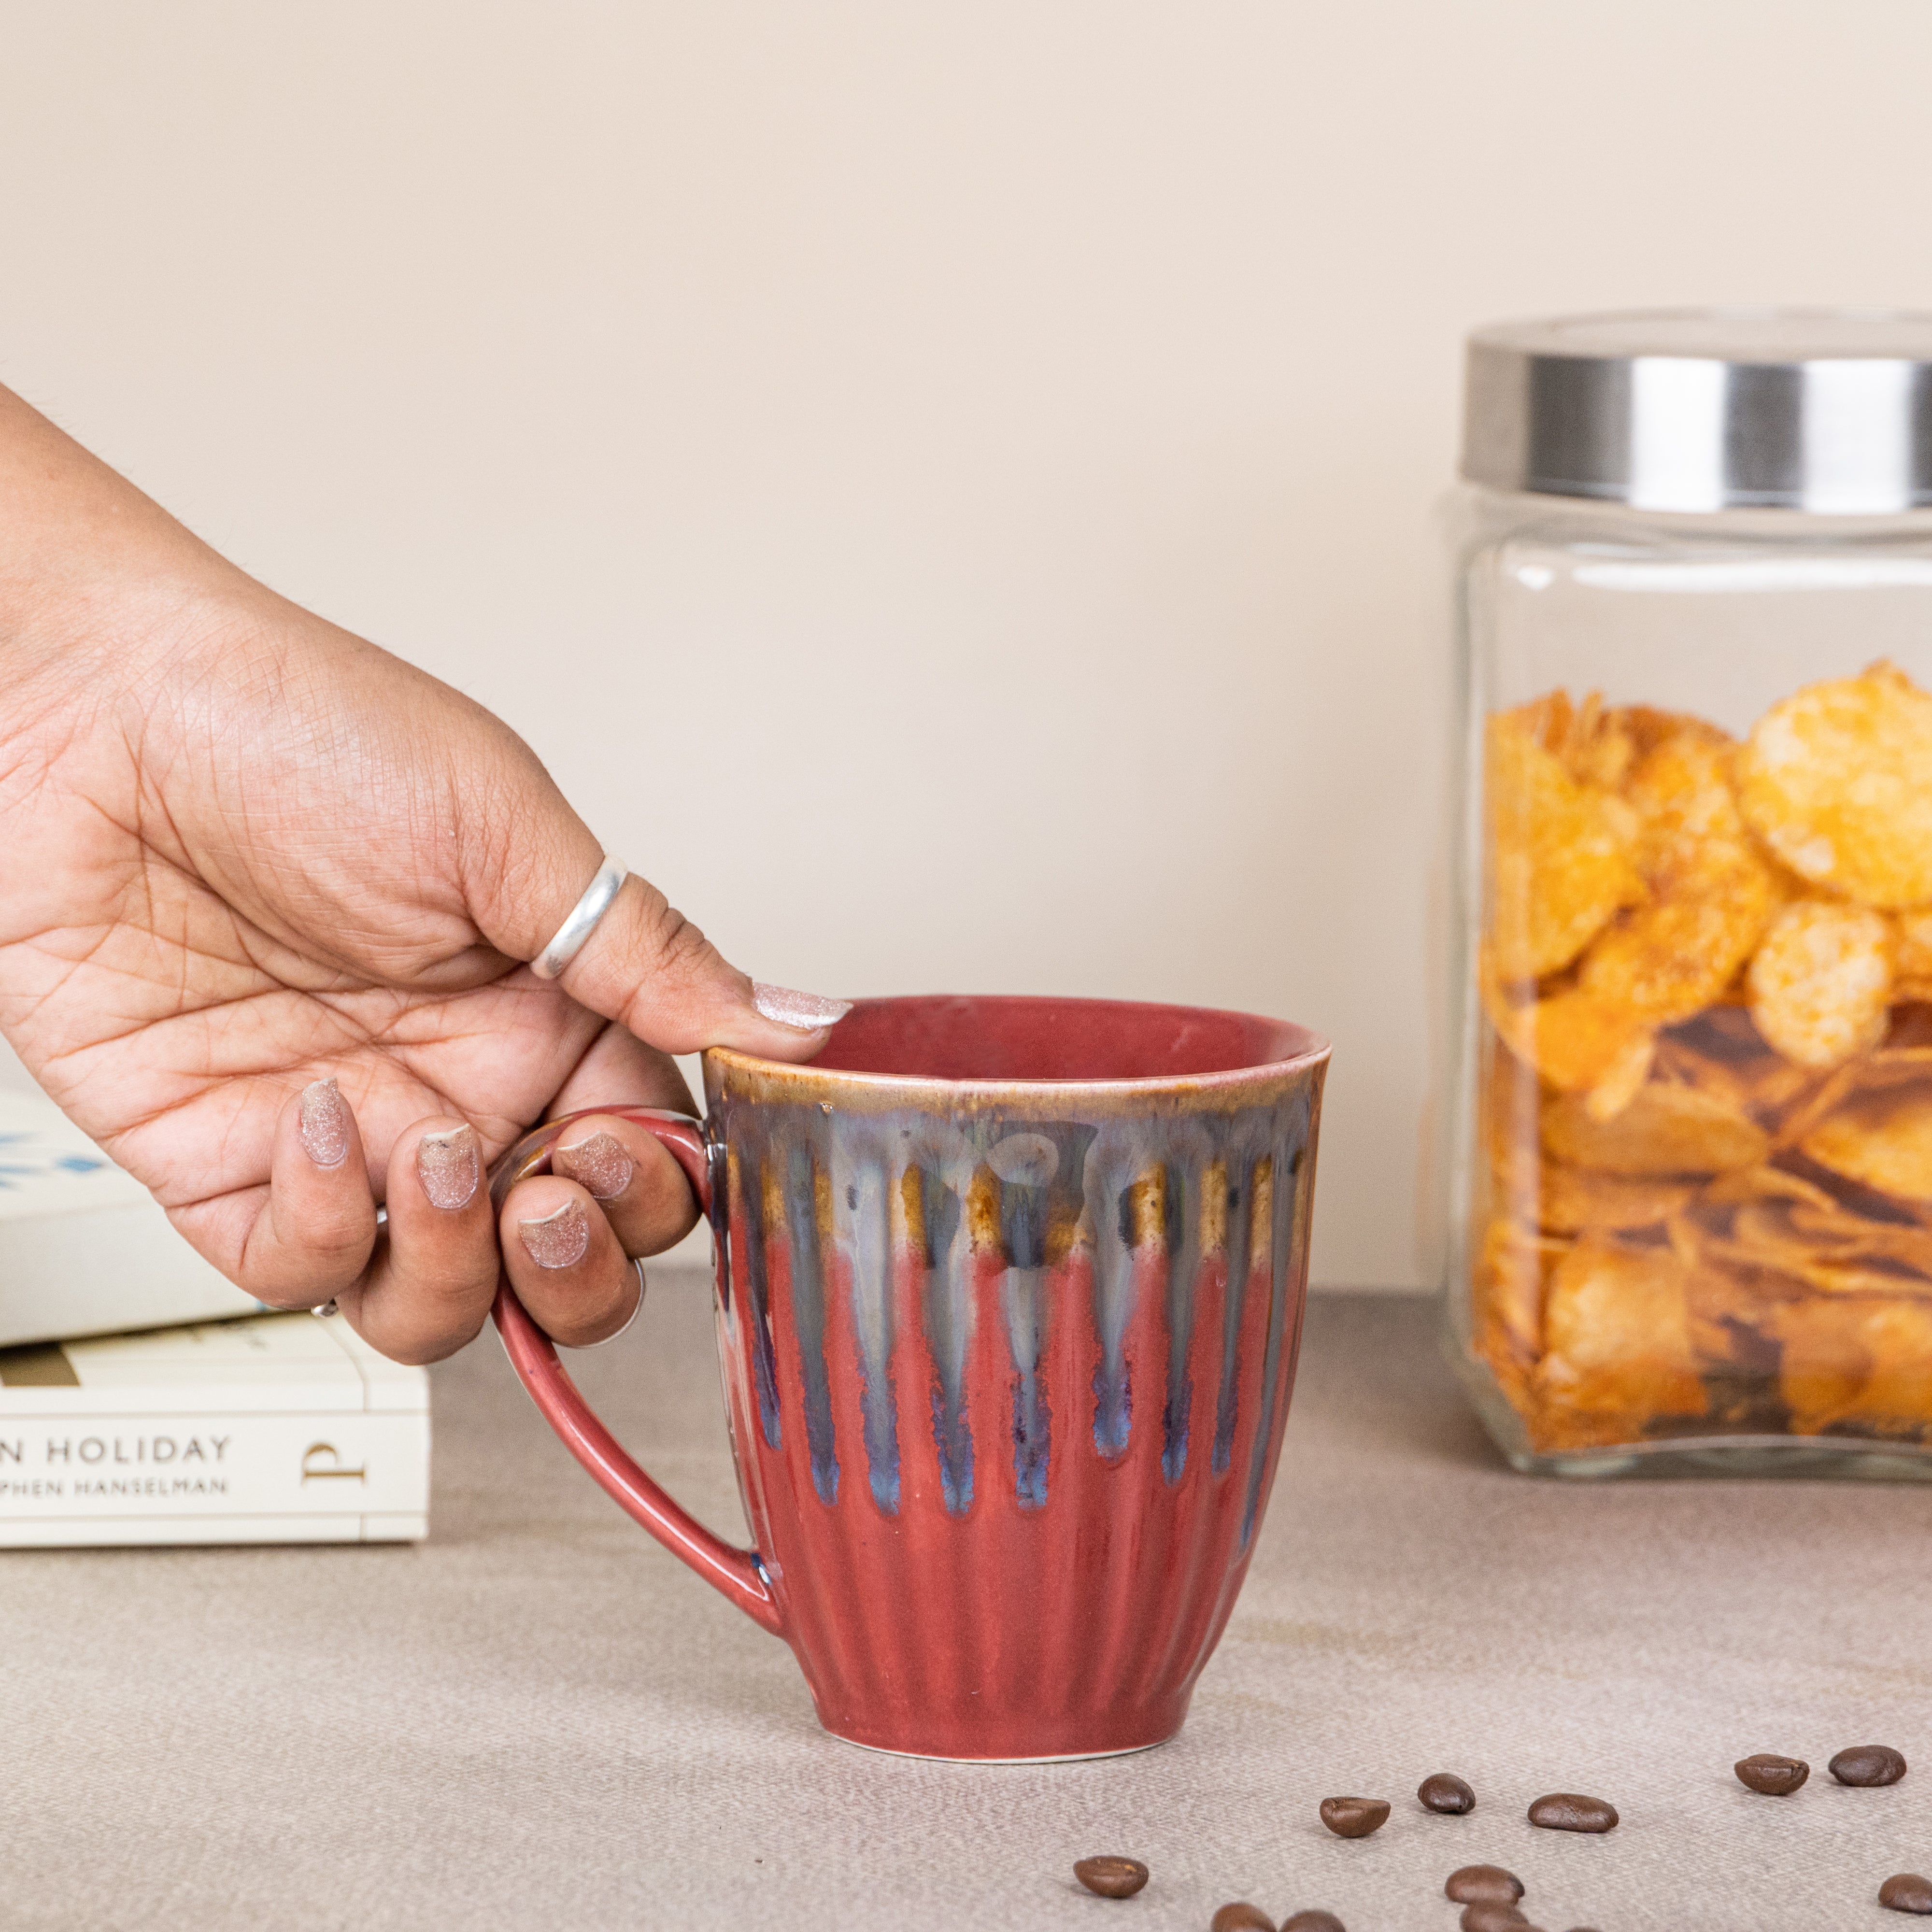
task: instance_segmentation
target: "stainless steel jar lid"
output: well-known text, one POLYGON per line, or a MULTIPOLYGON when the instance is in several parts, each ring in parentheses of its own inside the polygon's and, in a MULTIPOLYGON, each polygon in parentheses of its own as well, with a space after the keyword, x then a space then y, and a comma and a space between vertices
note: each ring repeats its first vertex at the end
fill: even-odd
POLYGON ((1651 510, 1704 512, 1734 508, 1790 508, 1825 514, 1881 515, 1932 505, 1932 315, 1875 311, 1722 309, 1611 314, 1498 324, 1475 331, 1468 343, 1462 475, 1472 482, 1506 490, 1610 500, 1651 510))

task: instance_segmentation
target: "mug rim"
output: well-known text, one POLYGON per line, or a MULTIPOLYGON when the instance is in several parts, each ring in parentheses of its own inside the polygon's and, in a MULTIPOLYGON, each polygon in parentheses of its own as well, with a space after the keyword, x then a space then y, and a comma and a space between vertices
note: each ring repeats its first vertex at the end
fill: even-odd
POLYGON ((871 1006, 945 998, 968 999, 983 1005, 1036 1004, 1092 1010, 1109 1009, 1242 1022, 1288 1030, 1306 1042, 1298 1051, 1283 1057, 1207 1072, 1097 1078, 1034 1078, 890 1073, 820 1066, 814 1061, 782 1062, 718 1045, 703 1049, 702 1062, 765 1082, 839 1084, 860 1091, 880 1094, 940 1090, 957 1095, 1019 1094, 1030 1097, 1063 1094, 1093 1097, 1144 1096, 1161 1094, 1215 1092, 1288 1076, 1325 1064, 1332 1054, 1332 1043, 1303 1024, 1243 1011, 1172 1002, 1047 994, 920 994, 878 995, 856 1003, 871 1006))

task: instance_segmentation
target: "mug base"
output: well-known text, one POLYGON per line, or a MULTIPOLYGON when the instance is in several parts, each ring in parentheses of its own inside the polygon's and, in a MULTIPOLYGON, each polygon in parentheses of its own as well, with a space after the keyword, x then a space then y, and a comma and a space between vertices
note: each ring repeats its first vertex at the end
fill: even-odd
POLYGON ((1168 1736, 1141 1742, 1090 1750, 1025 1755, 981 1755, 937 1750, 922 1750, 868 1742, 824 1727, 827 1735, 841 1742, 869 1752, 920 1761, 988 1766, 1029 1766, 1088 1762, 1139 1754, 1156 1748, 1170 1740, 1168 1736))

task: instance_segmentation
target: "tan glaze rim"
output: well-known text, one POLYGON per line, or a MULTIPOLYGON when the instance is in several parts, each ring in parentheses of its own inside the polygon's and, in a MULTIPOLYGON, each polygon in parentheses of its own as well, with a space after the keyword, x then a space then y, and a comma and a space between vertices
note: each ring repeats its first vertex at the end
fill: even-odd
MULTIPOLYGON (((1243 1089, 1288 1084, 1304 1073, 1325 1066, 1333 1052, 1330 1043, 1298 1023, 1216 1009, 1177 1007, 1176 1011, 1214 1014, 1271 1026, 1290 1025, 1312 1042, 1303 1052, 1284 1059, 1206 1073, 1102 1080, 951 1079, 940 1076, 878 1073, 772 1061, 721 1046, 706 1049, 702 1056, 707 1072, 715 1066, 736 1096, 764 1100, 822 1101, 830 1089, 850 1104, 876 1110, 904 1106, 918 1096, 941 1096, 945 1106, 968 1108, 1020 1103, 1028 1108, 1143 1102, 1162 1096, 1198 1106, 1215 1106, 1243 1089)), ((1092 1006, 1136 1006, 1158 1003, 1094 1000, 1078 1002, 1092 1006)))

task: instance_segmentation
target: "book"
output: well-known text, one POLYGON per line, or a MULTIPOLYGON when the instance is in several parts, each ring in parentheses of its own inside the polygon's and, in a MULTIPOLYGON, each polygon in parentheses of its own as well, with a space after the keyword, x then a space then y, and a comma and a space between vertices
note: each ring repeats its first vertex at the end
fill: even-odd
POLYGON ((261 1312, 264 1305, 232 1285, 175 1231, 160 1206, 140 1183, 115 1165, 43 1094, 0 1091, 0 1347, 261 1312))
POLYGON ((0 1350, 0 1547, 414 1540, 427 1535, 430 1449, 428 1384, 424 1370, 390 1363, 356 1335, 343 1316, 279 1313, 0 1350))

